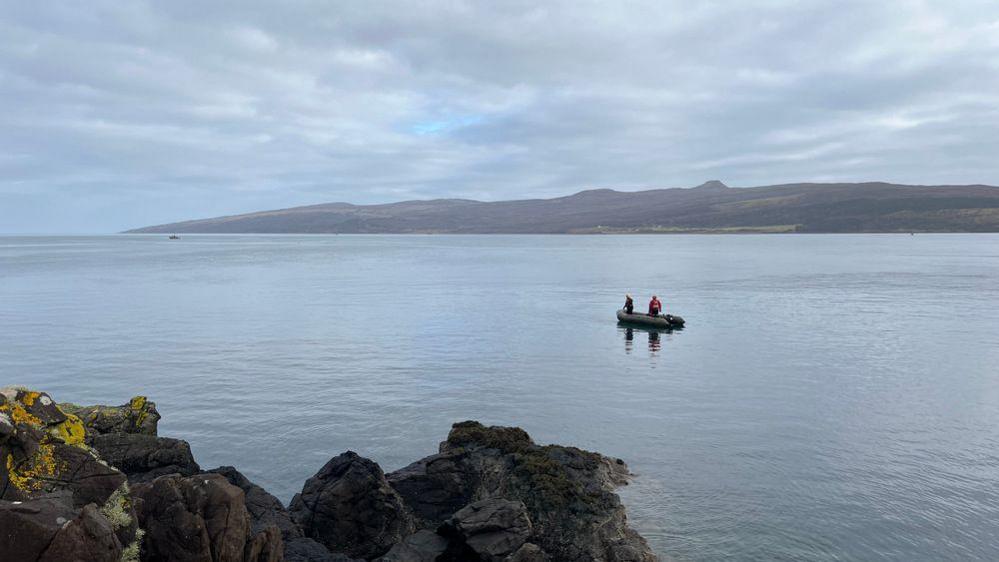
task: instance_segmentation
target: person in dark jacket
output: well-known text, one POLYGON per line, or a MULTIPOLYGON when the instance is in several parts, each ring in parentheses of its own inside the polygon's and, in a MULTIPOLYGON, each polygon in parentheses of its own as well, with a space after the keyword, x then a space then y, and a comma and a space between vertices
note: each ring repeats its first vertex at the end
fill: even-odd
POLYGON ((634 306, 633 300, 630 294, 626 294, 626 298, 625 302, 624 307, 625 312, 629 314, 633 314, 634 306))
POLYGON ((655 317, 659 315, 662 309, 662 305, 657 296, 653 295, 649 303, 649 310, 648 315, 655 317))

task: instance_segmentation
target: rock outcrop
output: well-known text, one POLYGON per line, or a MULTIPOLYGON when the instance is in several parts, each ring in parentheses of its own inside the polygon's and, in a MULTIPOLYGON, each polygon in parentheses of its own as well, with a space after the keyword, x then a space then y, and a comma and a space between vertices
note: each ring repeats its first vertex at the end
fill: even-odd
POLYGON ((82 406, 70 403, 62 403, 58 405, 61 410, 69 413, 81 422, 85 430, 85 442, 98 452, 104 460, 126 474, 130 483, 147 482, 159 476, 175 473, 188 476, 200 473, 200 468, 194 460, 189 444, 182 440, 158 436, 158 422, 161 418, 155 403, 142 396, 135 396, 126 404, 119 406, 96 405, 82 406))
POLYGON ((318 541, 334 552, 341 552, 353 557, 370 559, 385 553, 393 546, 415 530, 413 518, 399 496, 388 483, 380 467, 372 461, 348 451, 332 459, 314 476, 306 481, 302 491, 293 498, 289 510, 308 536, 318 541))
POLYGON ((420 527, 433 527, 443 524, 463 507, 476 500, 496 498, 523 502, 533 526, 530 540, 554 560, 575 561, 651 561, 657 559, 643 538, 628 527, 624 509, 613 489, 628 482, 629 473, 624 462, 572 447, 536 445, 522 429, 507 427, 486 427, 476 422, 455 423, 446 441, 440 445, 440 453, 426 458, 387 476, 388 481, 399 493, 417 517, 420 527))
POLYGON ((2 388, 0 392, 0 509, 3 519, 0 529, 10 530, 0 534, 0 553, 15 552, 26 560, 76 560, 133 559, 137 555, 139 532, 125 475, 101 460, 95 450, 88 446, 85 426, 76 415, 64 411, 45 393, 19 388, 2 388))
POLYGON ((626 483, 630 475, 622 461, 572 447, 536 445, 525 431, 514 427, 487 427, 472 421, 456 423, 437 453, 387 475, 376 463, 349 451, 332 458, 307 482, 288 507, 231 466, 202 472, 185 441, 156 435, 159 414, 154 404, 139 396, 123 407, 58 405, 45 393, 8 388, 0 390, 0 560, 133 562, 358 562, 369 559, 384 562, 650 562, 656 559, 643 538, 628 527, 623 507, 613 489, 626 483))
POLYGON ((120 433, 99 435, 92 438, 91 444, 105 461, 126 474, 130 483, 146 482, 167 474, 178 474, 189 477, 200 472, 200 468, 193 458, 189 444, 185 441, 145 434, 120 433))

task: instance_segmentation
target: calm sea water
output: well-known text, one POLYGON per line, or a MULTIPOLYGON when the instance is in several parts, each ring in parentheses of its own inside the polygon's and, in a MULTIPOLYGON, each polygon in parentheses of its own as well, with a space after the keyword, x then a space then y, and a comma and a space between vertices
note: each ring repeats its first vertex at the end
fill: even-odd
POLYGON ((351 448, 393 470, 434 451, 454 421, 468 419, 525 427, 537 441, 577 445, 626 459, 638 478, 622 492, 632 523, 661 552, 680 560, 999 561, 999 235, 639 236, 191 236, 175 241, 149 236, 0 237, 0 382, 43 388, 61 401, 119 403, 140 392, 154 398, 164 415, 160 433, 188 439, 202 467, 232 464, 286 501, 329 457, 351 448), (627 291, 643 306, 653 291, 689 325, 672 335, 623 330, 613 318, 627 291))

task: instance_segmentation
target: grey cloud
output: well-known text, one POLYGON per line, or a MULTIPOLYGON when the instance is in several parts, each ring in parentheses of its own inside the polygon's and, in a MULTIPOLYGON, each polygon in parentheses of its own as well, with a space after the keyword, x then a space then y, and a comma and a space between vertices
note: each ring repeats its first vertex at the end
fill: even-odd
POLYGON ((452 197, 500 199, 559 195, 590 187, 637 188, 692 185, 716 176, 735 186, 813 180, 880 180, 913 183, 999 183, 999 6, 991 1, 902 0, 898 2, 755 0, 743 2, 425 2, 417 6, 402 2, 32 2, 0 1, 0 231, 114 231, 142 225, 219 214, 338 200, 367 203, 409 198, 452 197))

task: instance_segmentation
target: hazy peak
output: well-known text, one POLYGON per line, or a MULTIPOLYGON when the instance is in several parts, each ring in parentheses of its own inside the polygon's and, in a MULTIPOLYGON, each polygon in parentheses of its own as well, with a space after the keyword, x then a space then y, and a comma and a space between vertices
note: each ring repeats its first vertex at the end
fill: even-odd
POLYGON ((710 180, 700 185, 695 187, 694 189, 726 189, 729 187, 720 180, 710 180))

